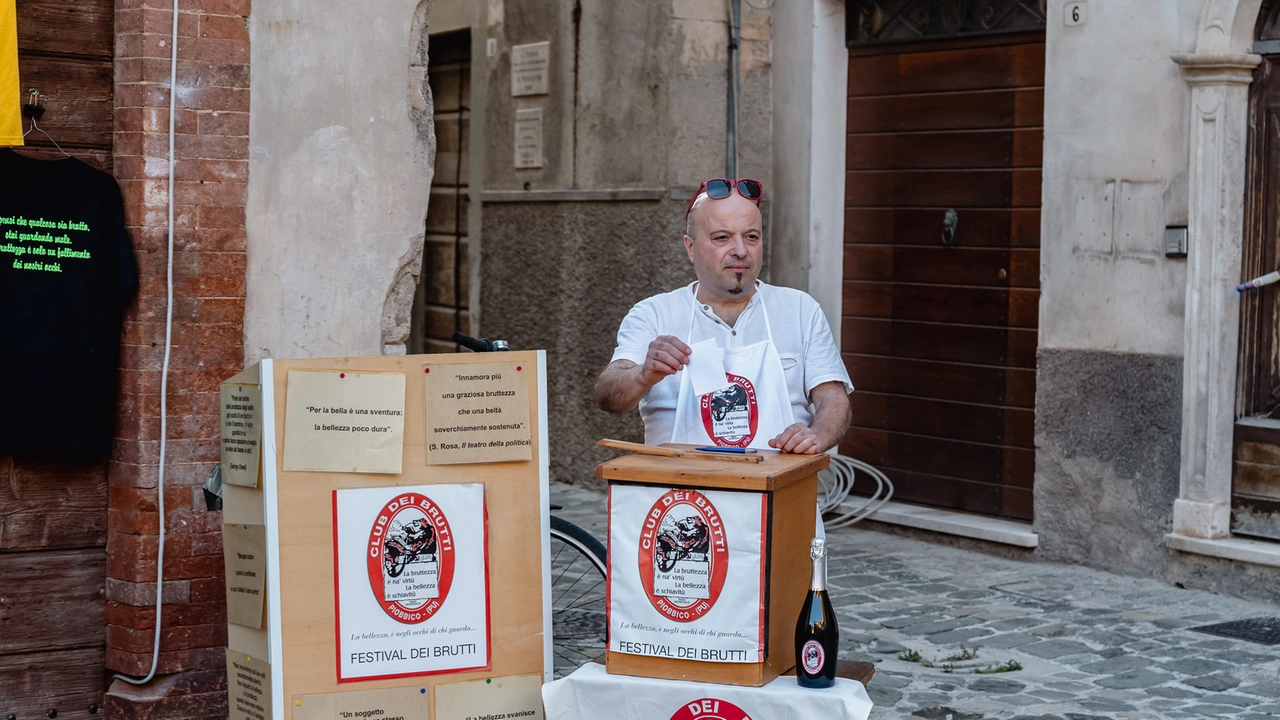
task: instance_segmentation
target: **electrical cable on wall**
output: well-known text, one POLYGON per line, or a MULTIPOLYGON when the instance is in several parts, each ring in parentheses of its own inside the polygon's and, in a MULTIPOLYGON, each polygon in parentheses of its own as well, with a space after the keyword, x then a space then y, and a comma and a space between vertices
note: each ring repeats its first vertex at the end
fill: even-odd
POLYGON ((119 673, 114 676, 133 685, 143 685, 151 681, 157 673, 160 651, 162 628, 163 576, 166 527, 164 489, 167 437, 167 392, 172 340, 173 314, 174 195, 174 163, 175 149, 174 130, 176 110, 178 24, 179 20, 179 0, 173 0, 172 10, 170 89, 168 116, 168 160, 166 306, 165 339, 160 390, 160 439, 158 463, 157 492, 159 521, 155 599, 155 630, 152 661, 149 673, 139 680, 119 673))

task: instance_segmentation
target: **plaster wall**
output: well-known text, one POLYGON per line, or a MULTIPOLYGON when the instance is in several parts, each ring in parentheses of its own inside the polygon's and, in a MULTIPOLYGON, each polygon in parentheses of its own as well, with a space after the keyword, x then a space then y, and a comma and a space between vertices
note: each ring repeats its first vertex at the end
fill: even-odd
POLYGON ((1203 3, 1199 0, 1152 3, 1144 0, 1113 0, 1090 3, 1087 24, 1069 27, 1064 24, 1064 0, 1049 2, 1047 32, 1041 259, 1040 348, 1182 355, 1186 261, 1163 256, 1163 235, 1166 225, 1187 225, 1188 142, 1187 109, 1191 94, 1172 56, 1194 48, 1203 3))
POLYGON ((257 6, 250 19, 254 76, 251 90, 250 167, 246 215, 248 260, 245 323, 246 364, 263 357, 300 357, 403 354, 414 287, 421 264, 424 224, 434 156, 430 95, 425 83, 427 0, 391 0, 374 4, 316 0, 282 0, 257 6))

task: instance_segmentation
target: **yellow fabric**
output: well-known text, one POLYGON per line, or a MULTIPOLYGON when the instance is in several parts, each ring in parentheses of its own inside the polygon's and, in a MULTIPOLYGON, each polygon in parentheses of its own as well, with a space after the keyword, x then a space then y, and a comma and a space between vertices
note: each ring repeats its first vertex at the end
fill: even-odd
POLYGON ((21 92, 18 68, 16 22, 16 0, 0 0, 0 145, 23 145, 22 120, 20 110, 20 100, 21 92))

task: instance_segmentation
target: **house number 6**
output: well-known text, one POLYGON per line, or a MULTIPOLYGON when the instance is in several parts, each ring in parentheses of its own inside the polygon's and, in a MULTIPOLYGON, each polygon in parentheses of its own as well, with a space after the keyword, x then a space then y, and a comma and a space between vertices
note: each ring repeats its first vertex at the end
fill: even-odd
POLYGON ((1065 7, 1065 15, 1064 22, 1068 26, 1084 25, 1087 21, 1087 14, 1088 4, 1084 2, 1070 2, 1065 7))

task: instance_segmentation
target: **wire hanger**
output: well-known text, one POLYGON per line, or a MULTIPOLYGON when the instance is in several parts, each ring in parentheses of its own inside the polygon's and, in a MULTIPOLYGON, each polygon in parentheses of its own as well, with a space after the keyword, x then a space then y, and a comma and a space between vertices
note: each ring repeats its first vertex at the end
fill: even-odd
POLYGON ((34 88, 29 91, 29 100, 23 104, 22 114, 30 119, 30 127, 22 134, 25 139, 33 130, 42 133, 65 157, 72 158, 44 129, 39 127, 37 120, 44 113, 43 96, 34 88))

